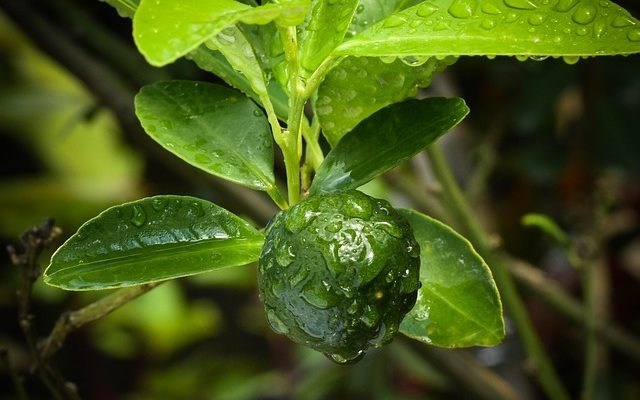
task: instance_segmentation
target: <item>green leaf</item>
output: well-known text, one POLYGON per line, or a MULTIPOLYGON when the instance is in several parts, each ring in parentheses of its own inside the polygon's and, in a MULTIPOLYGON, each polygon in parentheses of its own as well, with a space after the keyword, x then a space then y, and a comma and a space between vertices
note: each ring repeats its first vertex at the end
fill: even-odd
POLYGON ((443 347, 489 346, 498 344, 504 338, 505 330, 500 299, 489 268, 467 240, 447 226, 427 216, 412 210, 399 210, 408 220, 414 230, 414 235, 420 246, 421 256, 420 287, 416 304, 405 317, 400 326, 400 332, 419 341, 443 347))
POLYGON ((322 62, 343 40, 358 5, 358 0, 344 0, 340 1, 332 0, 316 0, 307 23, 303 28, 299 38, 300 48, 300 62, 303 68, 312 73, 322 62))
POLYGON ((133 18, 134 38, 140 51, 152 65, 160 66, 170 63, 192 51, 205 42, 218 34, 225 28, 240 22, 251 24, 266 24, 275 20, 284 25, 296 25, 302 22, 309 6, 309 0, 290 0, 253 7, 231 0, 142 0, 133 18))
POLYGON ((132 18, 139 4, 140 0, 99 0, 105 2, 115 8, 118 13, 121 17, 132 18))
POLYGON ((391 104, 396 103, 415 96, 419 88, 423 88, 430 85, 433 73, 441 71, 456 60, 451 57, 441 61, 434 58, 422 59, 415 59, 414 65, 408 65, 396 59, 390 63, 377 58, 369 57, 347 57, 331 70, 325 78, 318 91, 318 97, 314 105, 323 133, 331 145, 335 146, 340 139, 360 122, 379 110, 391 104))
MULTIPOLYGON (((253 90, 247 78, 238 71, 233 68, 219 51, 210 50, 204 46, 200 46, 184 56, 190 59, 203 70, 211 72, 221 78, 231 86, 241 91, 261 104, 261 99, 253 90)), ((273 81, 269 81, 267 85, 269 96, 276 112, 279 117, 286 120, 288 113, 288 97, 279 85, 273 81)), ((116 9, 122 17, 132 18, 139 4, 139 0, 100 0, 109 4, 116 9)))
POLYGON ((135 98, 136 113, 147 133, 166 149, 191 164, 209 173, 255 189, 268 191, 274 187, 273 160, 273 145, 269 126, 263 113, 251 100, 230 89, 210 83, 186 81, 168 81, 145 86, 135 98))
POLYGON ((148 198, 112 207, 86 223, 56 251, 43 277, 47 284, 69 290, 94 290, 136 285, 206 272, 225 267, 244 265, 257 260, 264 240, 264 236, 242 219, 212 203, 192 197, 167 195, 148 198))
POLYGON ((248 80, 253 90, 260 96, 268 98, 266 83, 266 79, 261 62, 258 58, 252 45, 248 40, 243 31, 236 26, 231 26, 226 28, 218 34, 210 39, 210 41, 206 44, 221 52, 234 69, 241 72, 248 80))
POLYGON ((374 24, 384 19, 396 11, 407 1, 400 0, 387 0, 383 1, 379 0, 360 0, 356 9, 356 13, 351 21, 351 23, 347 34, 352 36, 368 28, 374 24))
POLYGON ((486 55, 546 56, 586 56, 639 53, 640 49, 640 23, 621 7, 607 0, 562 0, 543 3, 537 0, 433 0, 424 2, 394 14, 376 25, 345 42, 335 50, 337 54, 363 56, 435 56, 486 55))
POLYGON ((462 99, 429 98, 422 100, 412 100, 392 105, 377 112, 362 122, 346 135, 327 156, 317 173, 310 189, 311 194, 324 193, 357 188, 379 175, 393 168, 416 154, 457 124, 468 114, 469 110, 462 99))

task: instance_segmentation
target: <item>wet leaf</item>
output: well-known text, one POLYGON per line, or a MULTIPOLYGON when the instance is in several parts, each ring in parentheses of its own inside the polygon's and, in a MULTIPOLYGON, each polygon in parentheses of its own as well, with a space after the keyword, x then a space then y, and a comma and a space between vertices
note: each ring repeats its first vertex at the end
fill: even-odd
POLYGON ((563 0, 545 3, 526 0, 434 0, 423 2, 394 14, 342 44, 336 50, 336 54, 363 56, 418 56, 507 55, 540 57, 549 56, 565 56, 572 57, 617 54, 630 54, 640 52, 640 23, 621 7, 607 0, 563 0))
POLYGON ((86 223, 57 250, 44 274, 44 279, 47 284, 69 290, 94 290, 136 285, 206 272, 225 267, 244 265, 257 260, 264 240, 263 236, 245 221, 212 203, 192 197, 166 195, 148 198, 112 207, 86 223))
POLYGON ((170 63, 192 51, 219 33, 225 28, 240 22, 251 24, 266 24, 275 20, 284 25, 296 25, 302 22, 309 6, 309 0, 290 0, 253 7, 231 0, 141 0, 133 19, 134 39, 140 51, 152 65, 160 66, 170 63))
POLYGON ((325 193, 356 188, 405 161, 416 154, 460 122, 467 114, 469 110, 462 99, 430 98, 422 100, 411 100, 384 108, 363 121, 342 138, 320 166, 310 189, 311 194, 325 193))
POLYGON ((242 30, 235 26, 231 26, 226 28, 211 39, 208 45, 221 52, 233 68, 243 74, 247 79, 252 89, 260 96, 268 96, 266 83, 266 79, 261 61, 259 60, 251 43, 250 43, 242 30))
POLYGON ((334 49, 338 45, 342 42, 347 31, 358 4, 358 0, 316 0, 309 18, 300 35, 300 62, 303 68, 309 71, 314 71, 322 62, 334 49))
MULTIPOLYGON (((202 45, 184 56, 193 61, 196 65, 202 69, 213 73, 222 79, 231 86, 243 92, 257 102, 261 103, 259 96, 253 90, 247 78, 241 73, 233 68, 220 52, 209 49, 203 45, 202 45)), ((267 85, 267 89, 272 103, 277 114, 281 118, 286 119, 288 112, 288 97, 281 87, 274 81, 269 81, 267 85)), ((102 0, 114 7, 122 17, 132 18, 139 4, 139 0, 102 0)))
POLYGON ((454 62, 456 58, 450 57, 441 61, 434 58, 414 58, 404 61, 394 60, 389 63, 374 57, 347 57, 328 73, 318 91, 318 97, 314 104, 315 110, 321 124, 323 133, 332 146, 336 145, 340 139, 360 122, 379 110, 391 104, 396 103, 415 96, 419 88, 423 88, 429 86, 434 73, 442 70, 454 62))
POLYGON ((447 226, 427 216, 412 210, 400 210, 401 214, 407 219, 413 228, 415 237, 420 246, 421 262, 420 280, 422 285, 418 293, 418 299, 414 307, 405 317, 400 327, 400 332, 419 341, 443 347, 491 346, 498 344, 504 336, 505 330, 502 314, 502 307, 497 289, 489 268, 467 240, 447 226))
POLYGON ((257 190, 268 190, 274 186, 273 163, 273 147, 271 134, 266 118, 262 112, 250 99, 230 89, 210 83, 186 81, 168 81, 145 86, 136 97, 135 102, 137 114, 146 132, 166 149, 191 164, 210 173, 257 190))

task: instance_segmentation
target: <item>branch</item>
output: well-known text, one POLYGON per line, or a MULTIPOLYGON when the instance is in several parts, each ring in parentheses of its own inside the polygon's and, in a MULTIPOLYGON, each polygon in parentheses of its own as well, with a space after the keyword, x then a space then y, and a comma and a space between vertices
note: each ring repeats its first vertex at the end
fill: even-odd
POLYGON ((73 331, 89 323, 99 319, 105 316, 134 299, 146 293, 163 282, 155 282, 118 291, 78 310, 71 312, 65 312, 60 316, 50 334, 44 341, 40 348, 40 354, 43 359, 49 359, 55 352, 61 348, 67 336, 73 331))
POLYGON ((66 381, 57 369, 46 360, 41 357, 36 345, 37 336, 33 327, 34 316, 30 313, 30 303, 33 284, 40 277, 40 268, 37 261, 42 252, 58 237, 61 232, 54 224, 53 219, 46 219, 40 226, 34 227, 25 232, 20 238, 24 250, 20 253, 12 246, 6 247, 12 263, 21 270, 21 282, 20 287, 16 294, 18 301, 18 321, 28 346, 30 354, 33 360, 33 369, 55 399, 79 399, 74 386, 66 381))
MULTIPOLYGON (((584 306, 564 291, 562 287, 538 269, 520 260, 509 258, 508 263, 511 272, 520 284, 554 309, 577 324, 585 325, 587 318, 584 306)), ((640 341, 618 326, 610 322, 604 323, 595 320, 593 327, 596 333, 622 354, 640 363, 640 341)))

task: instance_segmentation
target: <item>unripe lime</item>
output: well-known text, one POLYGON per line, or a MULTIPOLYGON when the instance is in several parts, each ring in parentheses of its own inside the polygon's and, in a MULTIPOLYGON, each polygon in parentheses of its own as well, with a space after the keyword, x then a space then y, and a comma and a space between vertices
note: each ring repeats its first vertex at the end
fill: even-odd
POLYGON ((370 347, 379 347, 389 342, 406 313, 414 306, 419 286, 419 248, 408 222, 386 201, 372 198, 358 191, 347 191, 329 194, 313 196, 275 216, 268 228, 266 240, 259 262, 259 287, 269 323, 276 332, 286 335, 296 342, 314 348, 340 363, 356 360, 370 347))

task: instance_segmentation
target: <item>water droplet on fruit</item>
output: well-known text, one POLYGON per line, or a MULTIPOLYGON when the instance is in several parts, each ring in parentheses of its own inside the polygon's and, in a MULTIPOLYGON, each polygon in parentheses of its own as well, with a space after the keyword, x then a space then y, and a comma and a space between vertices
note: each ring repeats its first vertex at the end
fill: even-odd
POLYGON ((131 223, 137 227, 141 227, 145 223, 146 219, 146 215, 143 209, 139 204, 135 204, 133 207, 133 215, 131 219, 131 223))
POLYGON ((292 246, 280 246, 276 251, 276 261, 280 266, 285 267, 289 266, 293 261, 295 257, 292 246))
POLYGON ((272 329, 276 332, 280 334, 287 334, 289 331, 288 327, 284 323, 277 315, 273 309, 269 309, 267 312, 267 319, 272 329))
POLYGON ((342 228, 342 222, 338 221, 335 221, 330 223, 324 228, 328 231, 332 233, 335 233, 339 232, 342 228))
POLYGON ((339 364, 345 364, 354 362, 358 360, 363 357, 365 351, 361 350, 355 355, 353 356, 348 356, 346 357, 340 354, 325 354, 328 358, 335 362, 339 364))
POLYGON ((165 198, 156 198, 152 199, 152 206, 154 210, 159 211, 163 210, 166 207, 167 203, 167 199, 165 198))

